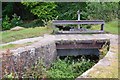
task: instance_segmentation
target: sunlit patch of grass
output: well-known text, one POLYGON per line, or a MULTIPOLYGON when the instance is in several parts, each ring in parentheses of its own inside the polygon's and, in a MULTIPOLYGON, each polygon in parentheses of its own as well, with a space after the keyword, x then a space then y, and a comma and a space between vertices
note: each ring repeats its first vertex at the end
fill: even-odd
MULTIPOLYGON (((115 34, 119 34, 118 30, 120 29, 120 25, 118 25, 118 21, 116 20, 112 21, 107 23, 105 23, 104 27, 104 31, 110 33, 115 34)), ((92 26, 91 29, 94 30, 98 30, 98 27, 100 30, 100 25, 94 25, 96 26, 92 26)))
POLYGON ((12 42, 13 41, 22 39, 26 38, 30 38, 39 36, 43 36, 44 34, 48 34, 52 33, 52 29, 47 27, 37 27, 33 28, 28 28, 18 31, 9 31, 1 32, 0 35, 2 35, 2 43, 12 42))
POLYGON ((0 50, 12 49, 20 47, 27 46, 33 43, 31 42, 26 42, 28 43, 20 44, 9 44, 4 46, 0 46, 0 50))
POLYGON ((94 73, 92 72, 88 75, 91 76, 93 78, 118 78, 118 64, 117 66, 118 63, 116 59, 115 61, 110 62, 113 64, 109 66, 100 66, 95 69, 94 73))

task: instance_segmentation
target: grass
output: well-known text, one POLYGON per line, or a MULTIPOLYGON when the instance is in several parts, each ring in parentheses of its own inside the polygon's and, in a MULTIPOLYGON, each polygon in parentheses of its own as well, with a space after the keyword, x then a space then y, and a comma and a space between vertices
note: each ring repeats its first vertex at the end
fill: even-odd
MULTIPOLYGON (((120 29, 120 25, 118 25, 118 20, 115 20, 107 23, 105 23, 104 28, 105 32, 111 33, 114 34, 118 34, 119 33, 118 30, 120 29)), ((94 30, 100 30, 100 26, 99 25, 95 25, 94 27, 93 25, 91 29, 94 30)))
POLYGON ((10 30, 3 32, 0 33, 0 36, 2 36, 2 43, 12 42, 13 41, 22 39, 26 38, 30 38, 44 35, 44 34, 48 34, 52 33, 52 29, 47 27, 36 27, 34 28, 28 28, 18 31, 10 31, 10 30))
POLYGON ((95 70, 90 73, 89 72, 89 76, 91 76, 93 78, 118 78, 118 61, 116 60, 112 60, 111 63, 113 63, 113 64, 109 66, 105 66, 104 68, 104 66, 100 66, 95 69, 95 70), (95 74, 94 75, 94 73, 95 73, 95 74), (109 75, 109 76, 108 77, 108 75, 109 75))
MULTIPOLYGON (((52 29, 47 27, 37 27, 33 28, 27 28, 23 30, 17 31, 11 31, 9 30, 4 32, 0 32, 0 38, 2 35, 2 41, 0 41, 0 43, 3 42, 1 43, 5 43, 13 41, 22 39, 26 38, 30 38, 39 36, 43 36, 42 35, 47 33, 48 34, 52 33, 52 29)), ((118 26, 118 21, 116 20, 114 21, 112 21, 105 24, 104 30, 107 32, 115 34, 118 34, 118 29, 120 29, 119 24, 118 26)), ((98 25, 96 25, 91 28, 92 29, 94 30, 95 28, 95 30, 98 29, 96 30, 100 29, 100 26, 98 25)))
POLYGON ((0 46, 0 50, 1 50, 14 49, 20 47, 27 46, 33 43, 31 42, 26 42, 28 43, 20 44, 9 44, 4 46, 0 46))

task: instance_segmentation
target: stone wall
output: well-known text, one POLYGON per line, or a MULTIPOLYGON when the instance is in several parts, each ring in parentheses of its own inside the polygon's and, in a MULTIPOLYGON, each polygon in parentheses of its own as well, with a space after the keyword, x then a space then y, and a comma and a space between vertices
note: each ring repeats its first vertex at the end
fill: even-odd
POLYGON ((31 65, 35 64, 35 63, 38 59, 42 59, 46 66, 47 67, 49 67, 52 62, 56 59, 57 54, 56 50, 56 46, 54 40, 50 39, 48 39, 49 37, 48 38, 44 38, 44 39, 29 46, 23 47, 18 48, 13 50, 8 50, 5 52, 3 52, 2 63, 2 71, 3 69, 2 73, 3 75, 8 73, 15 72, 20 72, 20 73, 27 68, 31 67, 31 65))

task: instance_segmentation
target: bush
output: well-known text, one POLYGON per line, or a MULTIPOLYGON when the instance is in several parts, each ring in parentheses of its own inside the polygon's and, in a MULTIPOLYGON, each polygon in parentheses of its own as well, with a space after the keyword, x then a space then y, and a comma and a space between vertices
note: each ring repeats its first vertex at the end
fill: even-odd
POLYGON ((51 68, 50 69, 49 71, 48 69, 48 78, 52 79, 53 80, 55 79, 56 80, 57 77, 57 80, 62 80, 62 78, 74 78, 74 74, 72 70, 72 67, 67 63, 63 60, 58 59, 55 63, 53 63, 51 68))
POLYGON ((46 77, 46 69, 45 64, 44 64, 42 59, 41 59, 37 61, 35 65, 36 66, 30 67, 32 68, 27 68, 23 76, 25 78, 35 78, 40 79, 41 77, 41 79, 46 77))
POLYGON ((2 30, 9 30, 12 26, 10 22, 10 19, 6 14, 5 19, 3 19, 2 26, 2 30))
POLYGON ((15 14, 11 16, 13 16, 13 17, 11 21, 12 27, 18 26, 22 24, 23 23, 20 17, 21 16, 18 16, 15 14))
POLYGON ((21 25, 23 23, 21 19, 20 20, 20 15, 19 17, 15 14, 14 14, 12 19, 10 21, 10 18, 6 15, 4 19, 3 18, 2 26, 2 30, 8 30, 13 27, 21 25))
POLYGON ((56 80, 57 77, 57 80, 63 80, 61 79, 66 78, 73 79, 80 75, 84 72, 90 68, 94 65, 94 62, 93 62, 89 60, 87 60, 83 58, 75 60, 69 57, 68 57, 63 60, 59 59, 54 63, 53 63, 51 67, 48 71, 47 73, 48 77, 49 78, 53 80, 56 80))

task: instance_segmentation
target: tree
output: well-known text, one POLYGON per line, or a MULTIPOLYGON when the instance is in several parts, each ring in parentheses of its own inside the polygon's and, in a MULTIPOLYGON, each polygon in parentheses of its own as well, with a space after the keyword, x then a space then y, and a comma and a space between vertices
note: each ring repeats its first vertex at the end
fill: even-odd
POLYGON ((62 2, 60 3, 60 2, 55 4, 57 4, 57 9, 56 9, 58 12, 58 19, 67 20, 72 20, 70 19, 75 20, 77 20, 77 11, 80 10, 82 14, 81 15, 81 19, 85 19, 86 17, 86 12, 85 14, 86 6, 87 6, 85 2, 62 2))
POLYGON ((40 20, 47 22, 48 21, 54 19, 57 15, 57 11, 55 10, 57 5, 53 2, 48 2, 50 3, 44 2, 23 2, 22 4, 28 7, 29 7, 30 12, 33 13, 33 14, 38 16, 40 20))
POLYGON ((91 19, 102 19, 106 21, 110 21, 114 19, 116 19, 118 14, 117 15, 118 11, 118 3, 114 2, 91 2, 87 3, 87 13, 89 14, 88 18, 91 19))

